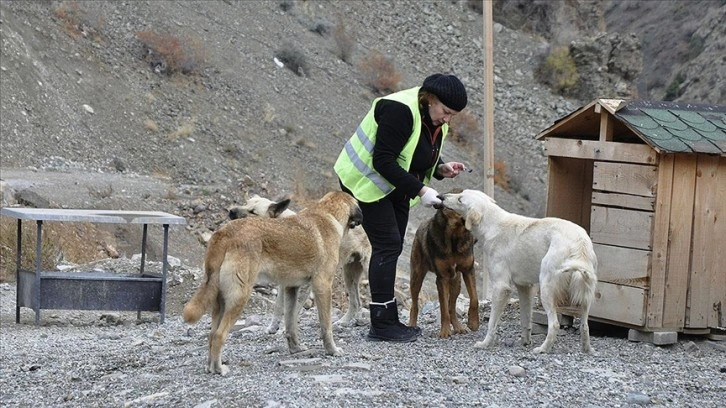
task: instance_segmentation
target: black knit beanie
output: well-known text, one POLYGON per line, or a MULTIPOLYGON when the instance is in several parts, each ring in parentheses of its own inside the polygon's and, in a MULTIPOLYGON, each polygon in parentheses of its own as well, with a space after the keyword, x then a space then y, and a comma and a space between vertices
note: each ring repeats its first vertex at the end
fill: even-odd
POLYGON ((427 91, 437 96, 442 103, 449 108, 456 111, 460 111, 464 109, 467 103, 467 96, 465 88, 461 81, 455 75, 438 74, 434 74, 427 77, 424 81, 421 90, 427 91))

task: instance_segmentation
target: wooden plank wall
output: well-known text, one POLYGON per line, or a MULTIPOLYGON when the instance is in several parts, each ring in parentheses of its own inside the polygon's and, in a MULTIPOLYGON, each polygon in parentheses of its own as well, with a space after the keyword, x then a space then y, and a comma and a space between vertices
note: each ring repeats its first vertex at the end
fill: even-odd
POLYGON ((650 328, 662 328, 666 277, 666 272, 668 257, 668 248, 669 224, 671 209, 671 198, 673 190, 673 184, 674 154, 665 154, 660 157, 658 168, 658 189, 656 197, 655 214, 653 229, 650 287, 646 308, 647 312, 646 326, 650 328))
POLYGON ((675 159, 673 177, 673 190, 670 219, 668 259, 667 266, 663 318, 663 327, 670 328, 680 328, 684 327, 689 274, 691 261, 692 237, 697 161, 697 155, 691 154, 676 154, 675 159))
POLYGON ((722 248, 726 239, 726 157, 702 155, 698 159, 696 178, 693 231, 693 248, 691 260, 687 299, 687 312, 685 318, 685 328, 713 328, 726 326, 724 315, 726 304, 726 263, 722 248))

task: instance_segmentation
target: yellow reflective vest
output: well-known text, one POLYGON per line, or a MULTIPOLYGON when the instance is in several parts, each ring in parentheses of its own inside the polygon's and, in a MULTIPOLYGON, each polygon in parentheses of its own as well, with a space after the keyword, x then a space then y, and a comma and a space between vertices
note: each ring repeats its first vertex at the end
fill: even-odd
MULTIPOLYGON (((356 199, 362 202, 374 202, 384 197, 396 188, 373 168, 373 152, 375 144, 378 125, 375 119, 375 108, 378 101, 382 99, 392 100, 405 104, 411 110, 413 118, 413 125, 412 132, 397 159, 398 164, 408 172, 421 132, 421 114, 419 110, 418 94, 420 87, 409 88, 374 100, 371 108, 360 124, 355 133, 346 143, 338 157, 334 169, 344 186, 352 192, 356 199)), ((423 183, 427 185, 437 166, 433 166, 425 175, 423 183)), ((448 132, 448 125, 444 124, 441 129, 442 145, 448 132)), ((409 202, 411 207, 419 202, 419 196, 409 202)), ((435 163, 439 161, 437 156, 435 163)), ((438 155, 442 154, 440 149, 438 155)))

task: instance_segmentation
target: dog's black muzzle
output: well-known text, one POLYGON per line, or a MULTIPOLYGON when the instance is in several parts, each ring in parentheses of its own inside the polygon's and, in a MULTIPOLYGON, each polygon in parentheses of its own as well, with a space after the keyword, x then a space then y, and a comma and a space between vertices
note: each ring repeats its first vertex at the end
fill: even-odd
POLYGON ((236 207, 232 207, 234 208, 229 209, 228 215, 231 221, 232 220, 243 218, 246 218, 248 215, 247 211, 241 208, 236 207))
POLYGON ((361 224, 363 220, 363 215, 361 210, 358 206, 354 206, 356 207, 351 211, 351 214, 349 219, 348 226, 349 228, 353 228, 361 224))
POLYGON ((438 210, 444 209, 445 207, 443 204, 444 196, 442 195, 439 195, 436 197, 443 201, 439 204, 434 204, 433 207, 434 208, 438 210))

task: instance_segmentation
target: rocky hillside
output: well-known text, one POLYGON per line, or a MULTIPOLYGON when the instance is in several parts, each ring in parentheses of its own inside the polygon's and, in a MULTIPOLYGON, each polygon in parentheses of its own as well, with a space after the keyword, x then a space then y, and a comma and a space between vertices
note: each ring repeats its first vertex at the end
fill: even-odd
MULTIPOLYGON (((452 187, 484 188, 483 134, 484 96, 481 2, 475 1, 324 1, 8 1, 0 0, 0 131, 2 176, 6 192, 37 189, 52 205, 73 207, 162 209, 186 216, 194 239, 223 223, 227 209, 251 192, 274 197, 290 195, 300 204, 338 186, 331 167, 343 144, 367 110, 372 99, 383 92, 417 85, 432 72, 449 72, 458 75, 468 88, 470 104, 454 128, 458 140, 445 146, 445 157, 466 162, 475 172, 434 184, 441 192, 452 187), (65 173, 64 180, 50 184, 38 182, 46 172, 65 173), (154 181, 141 189, 126 185, 141 179, 154 181)), ((683 77, 673 95, 677 98, 698 98, 700 102, 723 103, 723 22, 724 1, 661 2, 513 1, 495 1, 494 29, 496 198, 508 210, 530 215, 544 214, 547 162, 533 136, 556 120, 597 97, 634 96, 643 88, 649 96, 661 97, 674 74, 683 77), (580 45, 580 77, 591 81, 575 96, 566 97, 534 79, 539 65, 565 39, 580 45), (690 45, 695 48, 674 62, 667 50, 690 45)), ((190 250, 179 248, 192 264, 199 261, 202 246, 190 250)), ((412 229, 428 212, 418 208, 413 213, 412 229)), ((15 194, 4 194, 3 205, 14 203, 15 194)))

